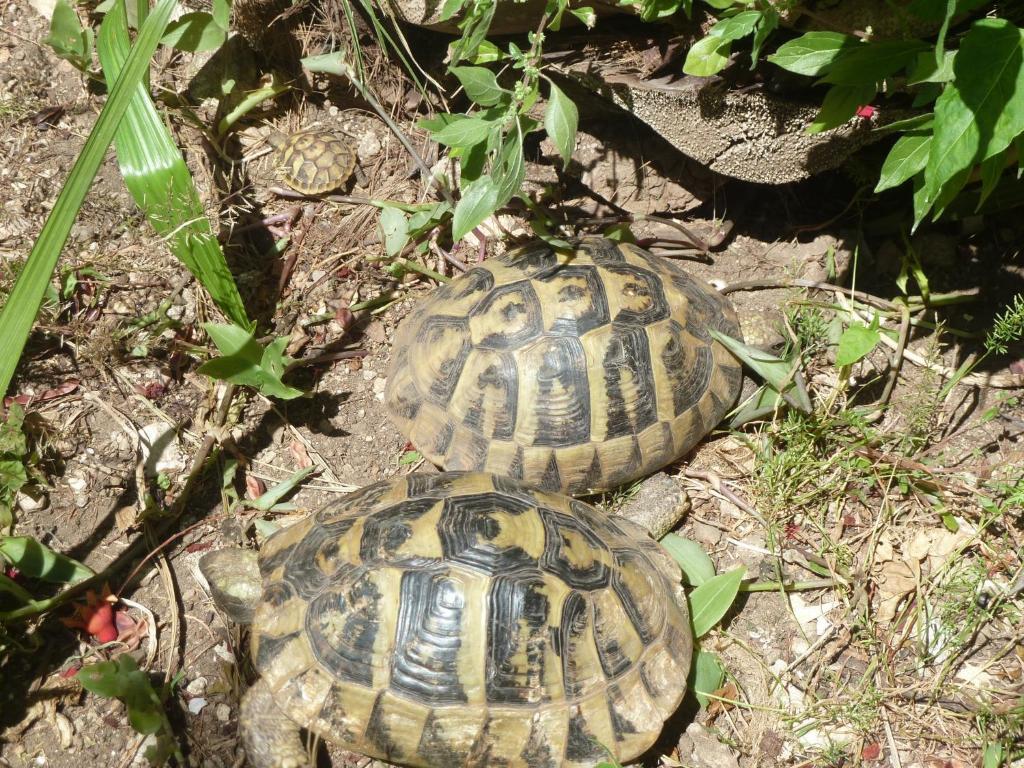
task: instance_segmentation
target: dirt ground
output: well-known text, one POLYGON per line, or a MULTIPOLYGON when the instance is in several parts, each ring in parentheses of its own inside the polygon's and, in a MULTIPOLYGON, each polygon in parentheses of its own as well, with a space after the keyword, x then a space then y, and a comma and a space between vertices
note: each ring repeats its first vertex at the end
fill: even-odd
MULTIPOLYGON (((174 123, 247 301, 275 335, 290 336, 292 356, 320 359, 289 379, 313 394, 285 403, 240 390, 220 431, 215 425, 223 389, 197 373, 192 344, 206 344, 197 324, 217 315, 196 284, 157 239, 124 190, 112 153, 102 167, 60 260, 60 284, 71 287, 40 316, 11 393, 34 396, 32 423, 41 448, 38 498, 22 498, 16 530, 101 571, 132 547, 154 554, 133 575, 121 569, 110 582, 121 620, 119 640, 104 647, 63 623, 64 609, 11 633, 16 643, 0 653, 0 766, 142 766, 146 739, 130 729, 121 703, 85 693, 72 675, 81 665, 130 650, 156 682, 175 681, 167 708, 176 737, 194 766, 239 766, 238 698, 253 676, 238 629, 225 624, 197 575, 196 562, 210 548, 246 542, 256 517, 282 525, 338 494, 412 470, 435 471, 408 458, 406 442, 387 418, 382 398, 395 327, 431 285, 410 279, 394 284, 383 269, 373 207, 283 200, 270 192, 271 172, 259 157, 233 170, 211 157, 194 131, 174 123), (225 438, 212 470, 189 499, 181 519, 143 531, 137 477, 159 474, 157 503, 171 506, 205 437, 225 438), (268 515, 237 505, 308 465, 318 470, 289 500, 294 511, 268 515), (347 307, 397 289, 402 297, 377 314, 347 312, 347 307), (147 468, 137 452, 139 434, 164 446, 147 468), (133 321, 159 309, 161 321, 145 328, 133 321), (280 255, 271 246, 284 233, 292 239, 280 255)), ((721 572, 740 564, 764 582, 816 580, 801 562, 846 574, 830 588, 745 593, 704 647, 719 654, 730 677, 720 694, 744 706, 687 707, 645 763, 692 767, 871 765, 930 767, 980 765, 981 734, 1012 728, 1024 685, 1020 595, 1007 594, 984 622, 977 618, 982 592, 1000 594, 1021 572, 1020 508, 975 536, 989 481, 1020 482, 1024 414, 1017 390, 960 386, 940 402, 938 366, 956 367, 972 349, 922 326, 909 335, 922 364, 905 360, 888 412, 870 427, 880 442, 845 446, 866 464, 850 467, 830 512, 818 519, 798 502, 813 477, 787 497, 778 445, 787 445, 782 421, 716 433, 685 461, 669 469, 689 490, 695 507, 679 532, 705 546, 721 572), (930 584, 928 604, 946 623, 978 627, 952 654, 920 653, 929 619, 898 601, 930 584), (892 437, 921 434, 922 446, 894 459, 892 437), (901 484, 925 462, 928 482, 901 484), (958 535, 942 525, 940 511, 961 522, 958 535), (680 735, 693 717, 706 728, 680 735), (942 691, 927 687, 941 667, 942 691)), ((780 189, 715 178, 683 160, 657 194, 664 207, 691 212, 686 225, 707 238, 728 218, 734 232, 707 260, 690 252, 686 269, 719 285, 769 279, 827 281, 893 299, 904 243, 879 210, 849 208, 856 182, 840 172, 780 189)), ((98 113, 101 100, 84 86, 81 74, 40 45, 47 23, 25 0, 0 8, 0 295, 6 295, 98 113)), ((1024 286, 1024 224, 1011 215, 927 227, 913 241, 933 293, 960 291, 975 299, 942 311, 941 322, 980 334, 1024 286)), ((340 123, 355 137, 366 182, 351 194, 416 200, 407 157, 377 118, 312 83, 315 99, 265 118, 278 127, 314 120, 340 123)), ((779 307, 808 308, 805 290, 789 288, 730 293, 741 314, 779 319, 779 307)), ((836 370, 825 349, 808 373, 813 393, 825 399, 836 387, 836 370)), ((593 186, 618 190, 613 162, 595 150, 584 175, 593 186)), ((855 387, 884 380, 889 357, 879 351, 850 372, 855 387)), ((985 364, 987 374, 1019 375, 1020 346, 985 364)), ((235 149, 254 156, 265 146, 266 127, 253 123, 235 149)), ((195 62, 164 59, 161 78, 195 73, 195 62)), ((678 237, 678 232, 648 224, 639 233, 678 237)), ((525 235, 521 218, 502 220, 512 234, 525 235)), ((550 178, 550 163, 539 163, 530 177, 550 178)), ((496 253, 503 238, 490 236, 481 251, 496 253)), ((834 480, 835 467, 822 465, 821 484, 834 480)), ((834 296, 823 292, 814 299, 827 310, 834 296)), ((591 198, 569 198, 590 214, 591 198)), ((443 260, 431 258, 427 266, 452 272, 443 260)))

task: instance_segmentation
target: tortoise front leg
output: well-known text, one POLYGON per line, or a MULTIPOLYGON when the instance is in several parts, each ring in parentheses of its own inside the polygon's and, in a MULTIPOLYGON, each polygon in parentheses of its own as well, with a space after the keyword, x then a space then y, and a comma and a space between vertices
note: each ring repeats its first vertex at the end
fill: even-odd
POLYGON ((243 696, 240 708, 240 736, 251 768, 309 768, 307 751, 301 738, 299 725, 286 716, 274 701, 272 692, 261 678, 243 696))

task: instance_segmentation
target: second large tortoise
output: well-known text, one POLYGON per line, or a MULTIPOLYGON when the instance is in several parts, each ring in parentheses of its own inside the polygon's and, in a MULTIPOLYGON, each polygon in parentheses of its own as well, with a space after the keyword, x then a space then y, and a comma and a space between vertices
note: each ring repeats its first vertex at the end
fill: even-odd
POLYGON ((625 762, 648 750, 685 693, 693 639, 678 567, 638 524, 605 515, 583 502, 483 472, 408 476, 372 485, 271 536, 259 553, 224 549, 205 555, 200 564, 218 603, 238 620, 252 622, 252 652, 261 677, 244 696, 240 714, 241 739, 253 768, 297 768, 308 764, 299 731, 304 727, 353 751, 403 765, 430 768, 588 768, 610 757, 625 762))
POLYGON ((565 254, 540 241, 479 265, 434 292, 405 319, 397 334, 384 397, 393 421, 427 459, 448 470, 483 470, 526 480, 543 488, 577 495, 607 489, 640 478, 680 458, 716 426, 738 397, 742 381, 740 363, 710 335, 710 329, 740 339, 735 312, 725 298, 669 261, 631 245, 595 238, 583 240, 565 254))

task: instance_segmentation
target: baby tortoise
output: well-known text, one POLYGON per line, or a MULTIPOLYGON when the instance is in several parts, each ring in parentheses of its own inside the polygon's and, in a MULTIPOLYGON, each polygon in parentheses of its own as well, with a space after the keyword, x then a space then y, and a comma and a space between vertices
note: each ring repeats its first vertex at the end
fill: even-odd
POLYGON ((239 735, 254 768, 298 768, 309 764, 299 729, 306 728, 347 749, 387 761, 420 768, 588 768, 610 757, 624 763, 647 751, 683 698, 693 645, 680 569, 640 525, 618 516, 608 516, 577 500, 488 473, 449 473, 436 475, 414 474, 374 484, 329 505, 268 539, 260 553, 228 549, 206 554, 199 563, 217 603, 234 619, 252 622, 252 655, 261 677, 243 696, 239 735))
POLYGON ((610 489, 646 475, 682 457, 718 424, 736 400, 742 384, 741 365, 708 331, 741 338, 734 310, 723 296, 673 263, 632 245, 592 237, 578 242, 570 252, 560 252, 540 241, 487 261, 437 289, 404 320, 396 336, 384 400, 393 421, 427 459, 447 470, 483 470, 521 479, 546 489, 577 495, 610 489))
POLYGON ((356 169, 356 155, 350 145, 351 140, 343 135, 325 129, 305 129, 288 134, 272 133, 267 139, 275 149, 274 160, 275 166, 283 181, 291 188, 303 194, 314 196, 334 191, 346 183, 356 169))

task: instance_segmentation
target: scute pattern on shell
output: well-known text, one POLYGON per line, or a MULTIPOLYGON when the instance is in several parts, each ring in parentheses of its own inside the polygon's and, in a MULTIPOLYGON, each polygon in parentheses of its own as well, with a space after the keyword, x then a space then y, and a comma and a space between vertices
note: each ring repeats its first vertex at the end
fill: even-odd
POLYGON ((330 131, 312 129, 293 133, 277 139, 276 163, 283 180, 290 186, 300 192, 312 195, 321 194, 337 189, 349 179, 355 167, 355 154, 344 137, 330 131))
POLYGON ((466 766, 472 768, 589 768, 609 754, 624 762, 647 750, 683 697, 692 650, 689 620, 679 588, 680 570, 652 539, 578 501, 485 473, 451 473, 439 475, 413 475, 367 487, 270 538, 259 555, 265 590, 253 627, 253 658, 281 708, 297 722, 357 752, 412 766, 466 766))
POLYGON ((707 332, 709 328, 740 339, 735 313, 723 297, 669 261, 630 245, 594 238, 580 241, 572 253, 562 254, 539 242, 483 263, 434 292, 407 317, 397 333, 385 396, 392 420, 426 458, 448 470, 485 470, 576 495, 610 488, 653 472, 685 454, 719 422, 738 396, 742 380, 739 362, 707 332))

